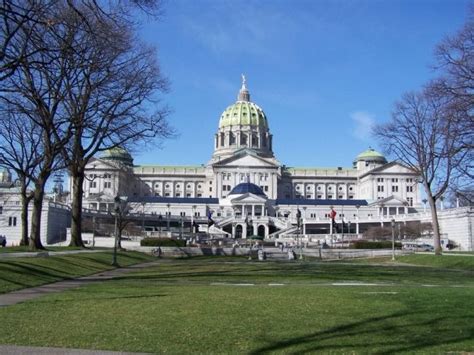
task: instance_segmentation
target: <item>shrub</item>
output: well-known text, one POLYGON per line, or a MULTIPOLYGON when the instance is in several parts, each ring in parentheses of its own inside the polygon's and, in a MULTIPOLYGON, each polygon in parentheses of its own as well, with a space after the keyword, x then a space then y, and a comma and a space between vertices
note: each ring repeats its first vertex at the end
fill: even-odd
MULTIPOLYGON (((363 240, 359 240, 352 243, 351 246, 352 249, 388 249, 392 248, 392 242, 390 241, 373 241, 363 240)), ((397 249, 401 249, 403 245, 399 242, 395 242, 395 248, 397 249)))
POLYGON ((164 247, 185 247, 186 245, 186 240, 180 240, 168 238, 144 238, 143 240, 142 238, 140 245, 143 246, 164 247))

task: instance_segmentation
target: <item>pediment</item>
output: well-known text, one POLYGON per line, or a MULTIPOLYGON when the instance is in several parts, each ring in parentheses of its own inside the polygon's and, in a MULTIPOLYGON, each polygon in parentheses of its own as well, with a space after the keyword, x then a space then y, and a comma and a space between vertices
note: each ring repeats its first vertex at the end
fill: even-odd
POLYGON ((120 169, 118 166, 112 163, 105 161, 101 159, 93 158, 86 166, 86 170, 112 170, 120 169))
POLYGON ((232 204, 239 203, 264 203, 268 200, 267 199, 266 197, 258 196, 251 193, 246 193, 230 200, 232 204))
POLYGON ((389 163, 371 170, 363 174, 360 178, 370 175, 376 175, 401 174, 408 175, 417 176, 417 173, 412 169, 398 162, 391 162, 389 163))
POLYGON ((224 167, 229 166, 236 167, 234 166, 241 167, 272 167, 277 168, 279 165, 271 158, 263 158, 257 155, 251 154, 247 152, 243 152, 243 153, 230 157, 213 164, 214 167, 224 167))
POLYGON ((407 201, 404 200, 398 197, 392 195, 386 198, 379 200, 376 201, 370 204, 372 206, 376 206, 393 207, 397 207, 406 206, 408 205, 407 201))

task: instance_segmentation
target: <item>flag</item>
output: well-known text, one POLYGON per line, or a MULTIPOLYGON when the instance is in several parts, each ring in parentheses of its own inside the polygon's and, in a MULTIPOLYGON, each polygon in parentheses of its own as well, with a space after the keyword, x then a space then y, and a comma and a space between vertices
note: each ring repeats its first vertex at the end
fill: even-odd
POLYGON ((214 222, 212 218, 212 212, 209 208, 207 216, 208 218, 208 225, 209 227, 215 224, 214 223, 214 222))
POLYGON ((296 215, 297 219, 297 224, 299 228, 301 221, 301 211, 299 209, 298 207, 296 215))
POLYGON ((333 209, 332 208, 329 214, 330 218, 334 221, 334 220, 337 215, 336 211, 333 209))

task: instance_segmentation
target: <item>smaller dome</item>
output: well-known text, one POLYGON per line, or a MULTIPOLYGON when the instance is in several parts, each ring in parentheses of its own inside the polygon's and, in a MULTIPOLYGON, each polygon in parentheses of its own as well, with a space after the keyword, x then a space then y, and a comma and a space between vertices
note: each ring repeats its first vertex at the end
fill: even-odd
POLYGON ((369 149, 361 153, 356 157, 355 162, 361 161, 372 162, 376 162, 384 164, 388 162, 387 161, 384 155, 378 152, 371 148, 369 148, 369 149))
POLYGON ((115 147, 104 151, 101 156, 101 159, 112 161, 115 161, 126 165, 133 166, 133 159, 131 155, 124 149, 120 147, 115 147))
POLYGON ((241 183, 237 185, 233 188, 229 194, 230 195, 239 195, 249 193, 253 193, 251 194, 262 196, 266 196, 262 189, 258 186, 252 183, 247 182, 245 183, 241 183))

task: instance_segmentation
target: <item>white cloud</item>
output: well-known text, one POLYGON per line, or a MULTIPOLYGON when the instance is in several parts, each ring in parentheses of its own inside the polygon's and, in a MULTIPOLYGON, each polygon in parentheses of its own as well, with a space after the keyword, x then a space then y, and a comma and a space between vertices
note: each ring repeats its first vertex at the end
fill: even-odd
POLYGON ((355 111, 350 116, 354 124, 353 135, 356 138, 362 141, 371 141, 371 137, 372 129, 375 123, 375 116, 365 111, 355 111))

